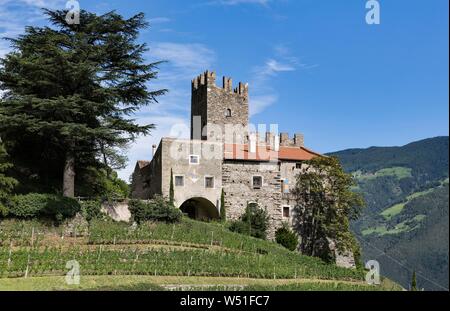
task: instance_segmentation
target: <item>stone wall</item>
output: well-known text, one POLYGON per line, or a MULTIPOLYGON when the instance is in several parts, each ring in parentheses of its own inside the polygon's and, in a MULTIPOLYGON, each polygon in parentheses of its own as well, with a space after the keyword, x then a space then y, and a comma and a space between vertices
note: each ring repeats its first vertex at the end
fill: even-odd
MULTIPOLYGON (((216 87, 216 74, 213 72, 206 72, 192 81, 191 118, 191 139, 200 139, 199 133, 194 133, 194 119, 197 115, 201 117, 201 129, 203 130, 206 125, 208 127, 202 132, 201 139, 207 140, 223 141, 225 132, 225 125, 239 126, 238 135, 246 135, 248 128, 249 109, 248 106, 248 85, 240 82, 237 87, 233 89, 232 78, 223 77, 223 83, 222 87, 216 87)), ((234 138, 231 134, 228 141, 234 138)))
POLYGON ((118 221, 122 221, 129 222, 131 218, 131 214, 129 210, 128 204, 128 200, 123 200, 125 201, 103 202, 102 205, 102 209, 101 207, 102 212, 111 217, 113 220, 118 221))
POLYGON ((225 197, 225 206, 227 210, 227 218, 231 220, 236 220, 243 214, 248 203, 255 202, 262 208, 266 208, 269 215, 270 227, 268 231, 268 238, 273 240, 276 229, 281 226, 283 220, 282 217, 281 200, 280 177, 278 163, 263 163, 247 161, 225 161, 223 165, 223 174, 222 178, 225 197), (263 183, 261 189, 253 189, 252 178, 254 176, 263 176, 263 183))
POLYGON ((153 160, 149 162, 145 161, 138 161, 132 176, 131 195, 132 198, 141 199, 147 199, 151 198, 156 195, 162 195, 161 180, 162 166, 161 147, 161 143, 153 156, 153 160))
POLYGON ((175 178, 178 175, 184 177, 184 186, 176 186, 174 181, 174 194, 175 204, 178 208, 188 199, 199 197, 207 199, 219 210, 220 208, 220 198, 222 186, 222 169, 223 145, 219 143, 197 140, 187 140, 164 138, 161 143, 162 166, 161 181, 162 194, 167 197, 169 196, 171 169, 175 178), (205 188, 205 177, 214 177, 214 188, 205 188), (199 164, 189 164, 189 155, 199 155, 199 164))

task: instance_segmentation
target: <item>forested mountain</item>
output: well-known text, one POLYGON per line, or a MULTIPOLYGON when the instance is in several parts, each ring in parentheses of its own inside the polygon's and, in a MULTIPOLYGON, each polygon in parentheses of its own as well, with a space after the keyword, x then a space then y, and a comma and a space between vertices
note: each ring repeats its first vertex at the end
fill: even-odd
POLYGON ((368 204, 360 219, 351 225, 361 244, 364 260, 376 259, 380 262, 381 273, 408 288, 413 271, 417 272, 418 287, 428 290, 448 290, 449 284, 448 264, 449 232, 449 186, 448 182, 449 168, 448 162, 449 138, 446 136, 427 139, 399 147, 373 147, 366 149, 352 149, 331 153, 339 158, 346 171, 352 173, 358 182, 354 190, 362 193, 368 204))

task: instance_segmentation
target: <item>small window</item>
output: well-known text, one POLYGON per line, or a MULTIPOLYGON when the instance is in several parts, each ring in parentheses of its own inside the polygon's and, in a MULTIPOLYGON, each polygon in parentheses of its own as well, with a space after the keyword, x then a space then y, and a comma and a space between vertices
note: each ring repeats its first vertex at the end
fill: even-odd
POLYGON ((302 163, 296 163, 295 169, 296 168, 297 169, 301 169, 302 163))
POLYGON ((225 113, 226 118, 227 117, 231 117, 232 115, 231 109, 227 109, 225 113))
POLYGON ((205 188, 214 188, 214 177, 205 177, 205 188))
POLYGON ((175 186, 178 187, 183 187, 184 185, 184 176, 175 176, 175 186))
POLYGON ((290 216, 290 206, 283 206, 283 217, 285 218, 289 218, 290 216))
POLYGON ((192 164, 199 164, 199 156, 197 155, 190 155, 189 158, 189 163, 192 164))
POLYGON ((262 186, 262 176, 253 176, 252 181, 254 190, 255 189, 260 189, 262 186))

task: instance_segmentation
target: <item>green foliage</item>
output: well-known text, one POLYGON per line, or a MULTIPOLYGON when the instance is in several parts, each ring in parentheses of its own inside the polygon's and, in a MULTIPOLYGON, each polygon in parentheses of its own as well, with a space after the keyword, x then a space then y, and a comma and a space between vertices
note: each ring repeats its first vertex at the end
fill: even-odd
POLYGON ((9 207, 9 216, 21 219, 38 218, 48 218, 60 222, 65 219, 75 216, 76 213, 80 211, 80 206, 78 202, 71 198, 50 194, 43 194, 32 193, 25 195, 17 195, 12 198, 9 207))
POLYGON ((344 172, 337 158, 333 157, 318 157, 306 162, 306 170, 301 174, 297 175, 296 185, 293 192, 296 202, 294 225, 296 231, 301 238, 300 249, 302 253, 312 256, 317 256, 329 260, 330 256, 327 245, 327 238, 335 241, 338 250, 352 250, 354 246, 354 240, 350 230, 350 220, 355 220, 359 215, 364 204, 362 196, 351 191, 354 181, 352 176, 344 172))
POLYGON ((174 203, 174 185, 173 174, 173 170, 171 169, 170 181, 169 196, 169 202, 173 207, 174 203))
POLYGON ((81 201, 80 204, 82 216, 89 222, 94 219, 98 219, 102 217, 103 215, 102 211, 101 210, 101 201, 99 200, 87 200, 85 201, 81 201))
POLYGON ((283 223, 283 226, 277 229, 275 233, 275 239, 277 243, 292 251, 296 250, 297 248, 298 242, 298 238, 294 232, 292 231, 287 223, 283 223))
POLYGON ((343 166, 347 172, 353 172, 360 171, 364 173, 373 173, 382 169, 396 167, 404 167, 412 169, 411 174, 417 178, 425 178, 429 180, 439 180, 448 177, 448 158, 449 142, 448 136, 442 136, 423 140, 411 143, 401 147, 374 147, 366 149, 350 149, 333 153, 332 154, 340 159, 343 166))
MULTIPOLYGON (((126 19, 114 11, 101 15, 80 11, 80 25, 70 25, 65 21, 66 11, 43 10, 51 26, 40 27, 28 26, 22 35, 10 40, 12 51, 0 59, 0 89, 4 91, 0 104, 0 133, 17 168, 16 172, 25 178, 31 176, 33 184, 51 191, 61 190, 62 173, 73 168, 78 176, 83 176, 85 167, 105 168, 104 166, 120 167, 123 163, 117 153, 126 143, 131 142, 140 134, 147 135, 155 125, 139 125, 130 116, 142 107, 154 102, 167 90, 150 91, 147 87, 148 83, 156 79, 158 63, 144 63, 144 55, 147 51, 146 45, 138 41, 139 32, 149 26, 141 13, 126 19), (104 155, 108 161, 101 161, 104 155)), ((72 177, 65 179, 67 185, 72 183, 72 177)))
POLYGON ((417 291, 417 286, 416 273, 414 270, 413 273, 411 283, 411 291, 417 291))
POLYGON ((257 203, 249 203, 246 208, 244 213, 239 220, 232 222, 229 228, 231 231, 251 236, 262 239, 266 239, 267 231, 269 224, 269 219, 267 211, 259 207, 257 203))
POLYGON ((181 211, 163 198, 158 196, 153 199, 148 201, 136 200, 130 200, 129 205, 129 209, 133 218, 133 220, 139 223, 146 221, 160 221, 172 223, 179 222, 182 216, 181 211))
POLYGON ((400 147, 374 147, 366 149, 352 149, 335 153, 340 159, 346 171, 354 174, 358 180, 358 187, 354 190, 364 195, 367 205, 360 218, 352 223, 352 230, 358 235, 361 242, 363 256, 365 260, 377 257, 383 269, 383 274, 400 283, 405 289, 411 286, 411 272, 402 266, 395 264, 395 262, 404 262, 409 267, 414 267, 422 272, 417 278, 423 288, 427 290, 442 290, 449 287, 448 272, 448 238, 449 234, 448 217, 448 165, 449 143, 448 136, 422 140, 400 147), (359 175, 368 176, 381 175, 380 172, 390 172, 395 174, 368 179, 364 178, 360 179, 359 175), (410 171, 411 177, 405 176, 399 168, 410 171), (387 255, 379 257, 378 249, 382 249, 387 255))
POLYGON ((119 199, 128 198, 130 193, 129 185, 118 177, 116 171, 112 171, 108 174, 106 169, 99 169, 91 166, 83 169, 83 174, 82 174, 76 178, 77 183, 77 193, 79 197, 98 198, 105 200, 119 199))
POLYGON ((17 181, 13 178, 5 175, 6 171, 12 167, 12 164, 7 161, 7 154, 5 149, 0 138, 0 218, 6 216, 8 213, 7 203, 10 195, 16 185, 17 185, 17 181))
POLYGON ((102 196, 107 199, 122 198, 128 198, 130 194, 130 189, 128 184, 123 180, 119 178, 118 177, 117 172, 113 171, 109 174, 109 176, 104 179, 105 191, 102 196))
MULTIPOLYGON (((151 222, 143 223, 137 226, 117 222, 103 221, 95 219, 90 224, 89 245, 80 244, 67 248, 59 245, 49 246, 43 241, 35 241, 33 248, 28 247, 33 233, 30 225, 21 230, 5 228, 0 221, 0 273, 0 277, 16 277, 23 276, 28 266, 28 276, 52 275, 64 275, 68 272, 65 266, 67 260, 77 260, 83 268, 83 275, 157 275, 238 277, 294 279, 299 278, 357 281, 363 281, 364 271, 341 268, 325 263, 318 259, 291 252, 277 244, 272 242, 241 235, 228 231, 223 224, 198 222, 190 219, 184 219, 179 223, 151 222), (16 246, 12 251, 10 264, 8 264, 10 241, 16 246), (23 237, 19 240, 14 240, 18 236, 23 237)), ((40 229, 36 227, 33 232, 35 237, 42 236, 40 229)), ((62 244, 64 240, 57 239, 62 244)))
POLYGON ((222 222, 225 222, 227 218, 226 214, 225 197, 224 190, 223 188, 221 192, 220 207, 220 218, 222 222))

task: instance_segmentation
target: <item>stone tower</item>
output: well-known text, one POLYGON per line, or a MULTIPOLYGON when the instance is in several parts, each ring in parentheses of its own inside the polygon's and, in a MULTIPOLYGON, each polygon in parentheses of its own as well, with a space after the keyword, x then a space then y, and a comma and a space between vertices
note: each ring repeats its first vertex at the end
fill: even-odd
POLYGON ((216 86, 216 73, 207 71, 191 81, 192 82, 191 115, 191 139, 197 139, 217 141, 222 141, 225 139, 237 139, 234 137, 225 137, 225 133, 229 136, 230 130, 224 130, 232 128, 234 132, 245 137, 248 127, 249 110, 248 109, 248 84, 239 83, 237 87, 233 89, 231 78, 223 77, 223 84, 221 88, 216 86))

